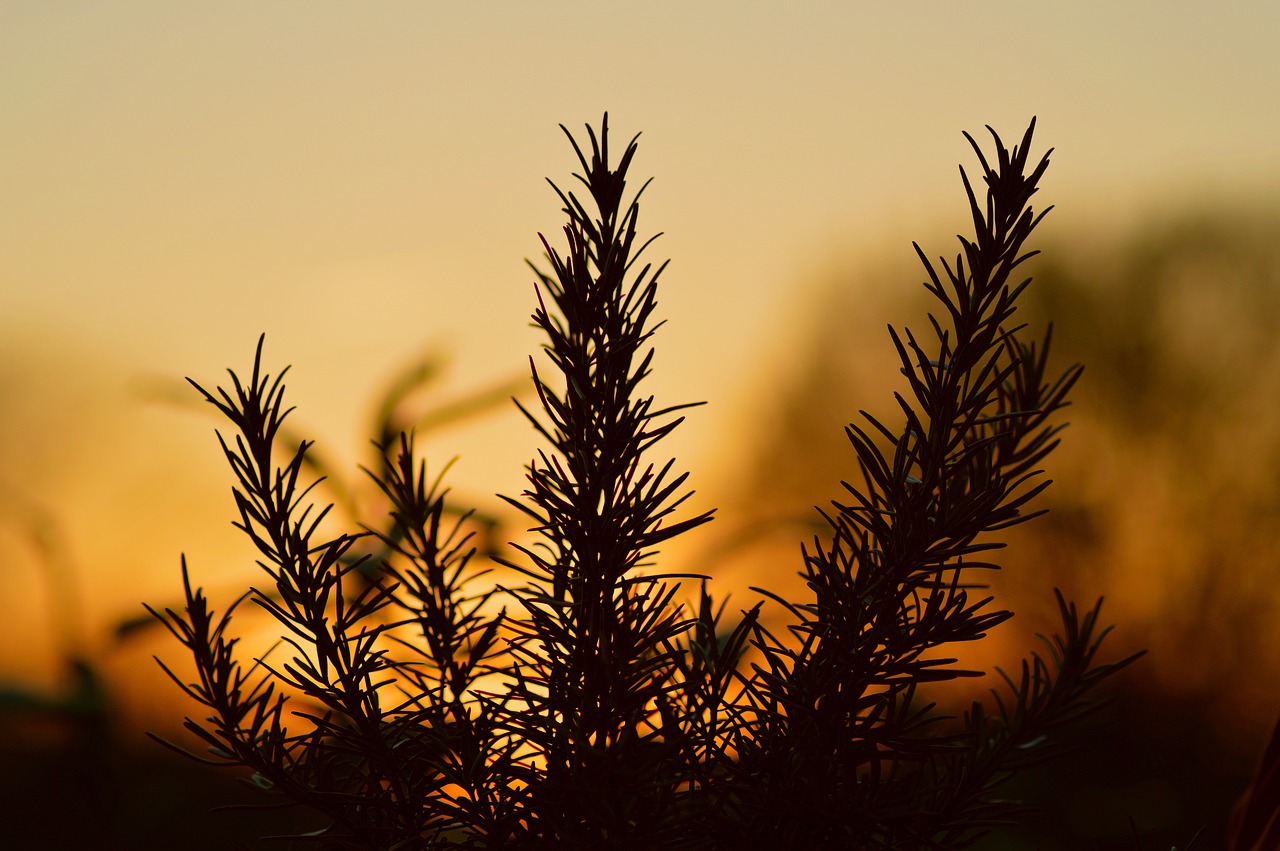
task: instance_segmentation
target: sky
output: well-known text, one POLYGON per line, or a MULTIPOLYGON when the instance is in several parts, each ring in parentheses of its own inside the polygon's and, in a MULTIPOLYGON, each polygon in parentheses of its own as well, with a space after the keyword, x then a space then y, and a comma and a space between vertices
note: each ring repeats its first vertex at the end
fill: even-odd
MULTIPOLYGON (((0 468, 8 521, 0 524, 8 600, 44 600, 50 589, 36 553, 52 539, 83 601, 82 641, 94 645, 112 622, 178 589, 178 554, 186 552, 198 577, 253 575, 226 563, 235 549, 229 474, 222 469, 211 417, 147 395, 186 376, 215 385, 228 367, 247 372, 260 333, 272 371, 289 364, 296 425, 342 461, 360 461, 367 412, 388 374, 427 350, 451 364, 438 390, 444 400, 524 374, 540 340, 527 321, 536 301, 526 259, 540 256, 539 232, 556 244, 562 218, 546 177, 568 187, 575 162, 559 123, 579 137, 607 111, 616 144, 642 132, 634 175, 656 178, 645 192, 640 228, 665 234, 649 251, 672 262, 661 280, 657 370, 649 389, 665 402, 707 400, 668 445, 704 483, 729 464, 764 375, 785 370, 811 293, 831 267, 910 249, 910 239, 962 229, 966 210, 955 165, 973 161, 962 130, 987 144, 985 124, 1013 144, 1036 116, 1035 151, 1055 149, 1042 194, 1057 207, 1048 228, 1100 236, 1186 203, 1262 203, 1280 197, 1280 62, 1274 49, 1280 6, 1263 2, 883 3, 653 3, 11 2, 0 3, 0 468)), ((429 445, 433 467, 459 456, 449 481, 487 506, 522 487, 520 468, 538 447, 528 426, 506 408, 477 424, 439 434, 429 445)), ((0 636, 30 635, 23 658, 0 658, 0 678, 40 680, 59 647, 53 613, 21 604, 0 636)))

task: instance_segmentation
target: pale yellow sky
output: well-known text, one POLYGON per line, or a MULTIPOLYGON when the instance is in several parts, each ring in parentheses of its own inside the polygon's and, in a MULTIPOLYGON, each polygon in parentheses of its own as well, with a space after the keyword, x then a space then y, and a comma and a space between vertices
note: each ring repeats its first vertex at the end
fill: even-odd
MULTIPOLYGON (((965 210, 955 165, 973 161, 960 132, 992 124, 1012 143, 1037 114, 1037 150, 1056 148, 1043 196, 1058 208, 1048 228, 1101 231, 1188 199, 1280 198, 1280 61, 1274 48, 1280 5, 1258 2, 715 3, 341 3, 5 2, 0 9, 0 473, 16 499, 55 516, 85 582, 92 628, 177 585, 178 552, 188 551, 197 574, 214 574, 231 534, 230 477, 220 470, 210 419, 138 401, 135 383, 144 376, 218 378, 225 366, 247 369, 258 333, 266 331, 268 364, 291 363, 298 422, 351 459, 378 380, 428 344, 452 354, 451 391, 520 373, 539 340, 526 325, 534 300, 523 258, 539 254, 538 231, 555 236, 561 222, 545 176, 567 184, 573 158, 556 124, 577 130, 609 110, 618 143, 643 130, 635 176, 652 177, 640 225, 667 234, 650 250, 673 261, 662 281, 658 371, 650 389, 666 402, 708 399, 670 446, 703 488, 737 432, 758 371, 783 368, 805 289, 833 264, 873 252, 910 252, 909 239, 962 228, 965 210)), ((481 428, 444 434, 433 451, 462 457, 453 479, 461 491, 515 493, 535 445, 526 425, 506 411, 481 428)), ((2 567, 7 588, 43 593, 22 559, 2 567)))

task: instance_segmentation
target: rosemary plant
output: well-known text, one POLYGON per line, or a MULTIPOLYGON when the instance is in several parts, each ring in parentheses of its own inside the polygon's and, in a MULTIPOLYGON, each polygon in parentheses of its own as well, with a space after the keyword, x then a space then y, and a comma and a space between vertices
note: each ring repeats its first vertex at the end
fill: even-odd
POLYGON ((681 605, 680 576, 651 567, 659 545, 712 519, 682 511, 688 477, 656 452, 689 405, 661 407, 640 389, 652 366, 658 280, 666 266, 640 262, 639 191, 626 198, 636 139, 611 164, 606 116, 588 151, 566 132, 582 167, 583 195, 554 187, 567 217, 562 250, 543 240, 549 271, 538 270, 534 323, 545 337, 546 366, 531 361, 538 406, 518 405, 544 443, 527 468, 528 490, 507 501, 530 519, 538 540, 499 561, 520 577, 516 585, 478 590, 467 528, 415 454, 412 434, 382 435, 389 463, 372 474, 391 504, 389 530, 321 534, 326 513, 303 482, 310 442, 293 443, 289 460, 278 462, 285 385, 263 371, 261 339, 249 381, 200 393, 233 424, 233 437, 219 437, 236 479, 237 524, 257 546, 267 579, 218 615, 183 567, 185 611, 153 611, 193 657, 196 681, 169 674, 206 713, 185 725, 208 749, 193 759, 239 768, 274 801, 311 807, 327 821, 310 839, 323 848, 774 848, 962 848, 1017 811, 995 795, 1003 779, 1053 752, 1054 730, 1089 709, 1094 686, 1133 659, 1099 664, 1099 606, 1082 612, 1058 595, 1063 629, 996 691, 993 708, 977 703, 958 720, 923 699, 921 687, 976 674, 946 656, 945 645, 978 640, 1011 615, 977 593, 973 572, 992 569, 1000 531, 1035 516, 1029 505, 1048 483, 1037 468, 1056 446, 1061 426, 1052 422, 1082 370, 1049 373, 1049 335, 1032 343, 1015 319, 1026 242, 1041 218, 1029 206, 1049 159, 1029 160, 1034 123, 1011 151, 994 132, 994 160, 968 135, 981 166, 985 200, 962 173, 975 230, 953 262, 935 266, 917 246, 940 310, 926 335, 889 329, 907 385, 896 397, 900 426, 866 415, 847 429, 861 478, 823 514, 828 530, 801 549, 808 598, 796 602, 759 588, 766 599, 730 620, 703 580, 695 607, 681 605), (232 612, 248 598, 279 622, 286 657, 244 658, 231 631, 232 612), (768 628, 760 613, 769 600, 780 606, 786 629, 768 628), (376 563, 356 555, 365 536, 379 539, 376 563))

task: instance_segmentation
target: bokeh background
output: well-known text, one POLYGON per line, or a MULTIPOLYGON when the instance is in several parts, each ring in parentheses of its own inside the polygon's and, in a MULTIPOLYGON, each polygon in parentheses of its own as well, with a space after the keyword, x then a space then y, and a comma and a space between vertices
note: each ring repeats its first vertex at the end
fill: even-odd
MULTIPOLYGON (((608 110, 616 143, 644 131, 634 173, 657 178, 646 192, 641 227, 666 233, 650 250, 667 259, 653 393, 666 402, 708 400, 667 443, 719 520, 669 552, 675 567, 710 572, 746 606, 752 583, 788 590, 814 513, 856 471, 841 430, 861 408, 889 414, 896 370, 884 324, 923 326, 924 303, 911 242, 950 256, 968 215, 955 164, 974 162, 961 130, 988 145, 987 124, 1012 144, 1037 115, 1035 150, 1056 149, 1041 195, 1057 207, 1041 228, 1028 319, 1054 322, 1059 361, 1087 364, 1062 450, 1050 460, 1052 514, 1014 535, 996 591, 1019 616, 988 641, 983 663, 1012 665, 1052 623, 1055 584, 1086 604, 1105 594, 1111 654, 1151 650, 1111 688, 1116 702, 1080 733, 1078 751, 1015 791, 1045 809, 1026 830, 993 836, 991 847, 1140 848, 1221 847, 1224 822, 1280 709, 1277 594, 1280 233, 1279 9, 1263 3, 702 3, 589 4, 14 2, 0 4, 0 764, 1 822, 21 847, 235 847, 275 828, 270 815, 210 816, 209 806, 245 798, 228 776, 190 768, 143 738, 147 729, 174 735, 187 707, 150 658, 180 655, 161 632, 118 627, 180 594, 179 555, 216 598, 229 601, 257 575, 233 527, 230 483, 207 415, 180 379, 217 383, 227 367, 247 371, 259 333, 272 370, 289 363, 295 424, 357 491, 375 405, 397 372, 424 360, 440 368, 423 390, 423 408, 436 409, 519 380, 540 340, 528 326, 539 233, 558 240, 558 203, 543 177, 568 185, 575 160, 557 124, 577 132, 608 110)), ((510 404, 430 430, 426 446, 436 469, 457 456, 448 478, 457 495, 520 532, 494 493, 518 494, 535 437, 510 404)))

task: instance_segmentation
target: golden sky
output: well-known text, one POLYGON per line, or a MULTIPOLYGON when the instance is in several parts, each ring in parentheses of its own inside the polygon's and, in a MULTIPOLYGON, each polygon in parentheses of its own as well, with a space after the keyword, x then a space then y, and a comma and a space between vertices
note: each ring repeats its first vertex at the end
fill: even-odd
MULTIPOLYGON (((568 185, 573 156, 556 124, 578 132, 608 109, 618 143, 643 130, 635 176, 657 178, 646 192, 641 228, 665 232, 652 257, 673 259, 663 281, 657 374, 649 389, 667 402, 708 399, 668 447, 704 482, 725 458, 760 370, 777 370, 802 322, 805 287, 833 263, 868 252, 910 252, 910 238, 963 228, 965 209, 955 164, 973 162, 961 133, 992 125, 1012 144, 1038 115, 1036 150, 1056 148, 1043 195, 1058 208, 1048 227, 1099 232, 1188 199, 1267 199, 1280 193, 1278 5, 1257 2, 887 3, 585 3, 77 2, 0 4, 0 478, 13 520, 0 524, 6 591, 1 639, 34 635, 27 658, 0 660, 19 679, 33 677, 56 649, 43 601, 47 585, 36 571, 30 516, 49 517, 84 588, 88 634, 177 588, 178 553, 187 552, 197 576, 215 576, 234 539, 229 475, 221 470, 210 418, 142 400, 141 382, 154 377, 218 382, 226 366, 247 370, 258 334, 266 332, 268 365, 293 364, 290 392, 299 425, 340 458, 357 459, 366 412, 383 376, 429 346, 452 360, 446 395, 522 373, 539 340, 526 322, 535 302, 524 258, 540 254, 537 233, 558 234, 558 204, 543 178, 568 185)), ((466 494, 516 493, 535 445, 527 425, 505 410, 480 427, 444 433, 432 447, 440 462, 460 454, 452 481, 466 494)))

